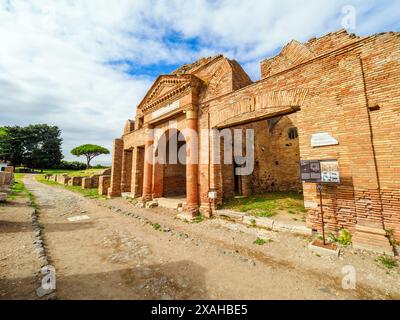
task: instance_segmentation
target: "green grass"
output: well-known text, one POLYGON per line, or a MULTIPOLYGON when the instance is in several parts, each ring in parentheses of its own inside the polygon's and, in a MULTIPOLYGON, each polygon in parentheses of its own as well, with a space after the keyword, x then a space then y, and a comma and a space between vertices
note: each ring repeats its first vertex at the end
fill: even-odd
POLYGON ((204 221, 204 216, 202 215, 198 215, 194 218, 193 222, 196 223, 200 223, 204 221))
POLYGON ((266 244, 267 241, 263 239, 259 238, 257 238, 253 243, 257 245, 262 245, 266 244))
POLYGON ((242 212, 245 212, 258 217, 272 217, 280 210, 286 211, 290 214, 298 214, 306 212, 302 195, 295 192, 272 192, 260 195, 254 195, 246 197, 239 197, 226 200, 223 206, 224 209, 229 209, 242 212))
POLYGON ((60 174, 67 174, 72 177, 73 176, 89 176, 97 174, 99 174, 106 169, 96 169, 92 168, 94 169, 78 170, 69 170, 51 169, 47 169, 43 171, 43 174, 51 174, 55 175, 60 174))
POLYGON ((15 173, 14 176, 15 181, 13 185, 11 187, 11 193, 8 197, 8 199, 14 199, 18 196, 23 196, 28 192, 23 182, 22 181, 24 175, 19 173, 15 173))
POLYGON ((381 256, 377 258, 376 261, 381 263, 382 265, 388 269, 392 269, 398 266, 397 261, 392 258, 385 256, 381 256))
POLYGON ((68 190, 82 194, 82 195, 91 199, 106 199, 106 196, 100 195, 98 193, 98 188, 86 189, 84 189, 79 186, 65 186, 56 182, 52 181, 46 180, 43 175, 41 175, 36 177, 36 180, 41 183, 53 186, 62 187, 68 190))
POLYGON ((157 223, 155 223, 152 225, 155 230, 161 230, 161 225, 157 223))
POLYGON ((6 198, 9 200, 13 200, 17 198, 18 197, 26 197, 30 200, 32 207, 36 208, 35 199, 34 195, 27 189, 26 188, 22 180, 24 176, 24 174, 18 173, 14 173, 14 177, 15 181, 11 188, 11 194, 6 198))

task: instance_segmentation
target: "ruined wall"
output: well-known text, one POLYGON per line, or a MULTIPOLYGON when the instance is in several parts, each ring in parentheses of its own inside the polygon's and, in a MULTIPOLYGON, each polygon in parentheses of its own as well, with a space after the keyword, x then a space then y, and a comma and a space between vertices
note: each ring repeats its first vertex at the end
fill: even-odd
MULTIPOLYGON (((361 43, 357 42, 333 54, 329 54, 272 76, 253 85, 243 88, 226 97, 212 101, 209 106, 211 117, 211 125, 228 124, 237 120, 273 114, 288 105, 299 105, 301 110, 296 113, 299 136, 300 158, 305 160, 312 159, 339 159, 342 182, 339 186, 326 187, 323 196, 324 208, 328 230, 336 231, 345 227, 353 232, 356 222, 380 225, 383 207, 386 225, 393 228, 398 239, 399 217, 399 199, 398 194, 400 177, 399 172, 399 132, 398 128, 399 110, 399 34, 384 34, 369 38, 361 43), (311 147, 311 134, 326 132, 339 141, 338 145, 319 147, 311 147), (375 104, 381 105, 380 110, 370 111, 375 104), (377 167, 374 160, 376 154, 377 167)), ((308 225, 320 229, 318 196, 315 184, 304 183, 305 204, 309 210, 308 225)), ((210 183, 221 190, 221 168, 214 166, 210 183)), ((347 39, 342 45, 348 45, 347 39)))
MULTIPOLYGON (((361 38, 340 31, 317 39, 313 39, 304 44, 294 41, 287 45, 278 56, 262 62, 262 80, 252 85, 235 62, 220 57, 210 61, 207 67, 196 69, 195 74, 203 80, 202 92, 184 91, 179 95, 171 98, 181 100, 182 106, 199 103, 198 128, 223 128, 253 125, 256 132, 268 131, 267 122, 269 118, 285 116, 270 135, 256 134, 256 169, 251 179, 241 185, 250 190, 280 188, 295 190, 302 187, 294 180, 299 168, 293 164, 301 160, 320 159, 339 159, 341 184, 337 186, 326 186, 323 193, 323 203, 326 223, 329 230, 337 231, 344 227, 354 232, 356 223, 393 229, 395 236, 399 240, 400 212, 400 159, 400 132, 399 128, 400 78, 400 37, 398 33, 390 33, 361 38), (311 135, 322 132, 327 133, 339 141, 338 145, 311 147, 311 135), (289 141, 285 132, 293 124, 298 130, 298 140, 289 141)), ((221 202, 222 196, 232 195, 233 175, 233 166, 199 164, 199 197, 204 208, 209 204, 208 189, 216 189, 221 202)), ((305 205, 309 210, 308 225, 320 230, 318 193, 315 184, 303 183, 305 205)), ((144 144, 144 131, 136 130, 124 136, 125 149, 144 144)), ((213 157, 208 144, 209 137, 200 137, 200 158, 213 157)), ((146 114, 144 123, 152 121, 151 114, 146 114)), ((179 121, 179 125, 185 126, 185 121, 179 121)))
POLYGON ((379 180, 379 186, 381 190, 382 209, 384 214, 384 224, 386 229, 393 229, 396 239, 400 239, 400 131, 399 127, 400 119, 400 33, 388 33, 374 37, 368 46, 363 47, 360 55, 362 62, 364 72, 366 93, 366 97, 369 107, 373 109, 369 113, 372 132, 374 151, 376 157, 377 173, 379 180))
POLYGON ((346 30, 339 30, 339 31, 328 34, 320 38, 314 38, 305 43, 301 43, 294 40, 287 44, 277 56, 261 61, 261 80, 280 72, 283 72, 291 68, 311 60, 317 57, 328 53, 356 42, 362 39, 352 34, 348 34, 346 30))
MULTIPOLYGON (((254 134, 254 171, 249 175, 237 176, 237 181, 238 193, 242 195, 258 194, 273 191, 302 191, 302 186, 300 176, 299 161, 300 163, 299 144, 298 136, 292 140, 289 136, 289 129, 296 128, 296 114, 274 118, 271 121, 265 120, 256 121, 252 123, 231 128, 233 137, 233 130, 241 130, 244 144, 246 140, 246 130, 253 130, 254 134)), ((224 198, 232 197, 235 193, 234 186, 235 186, 234 165, 222 163, 222 168, 223 194, 224 198)), ((221 154, 223 155, 225 145, 223 139, 221 139, 221 154)), ((244 156, 247 152, 245 143, 242 151, 244 156)))

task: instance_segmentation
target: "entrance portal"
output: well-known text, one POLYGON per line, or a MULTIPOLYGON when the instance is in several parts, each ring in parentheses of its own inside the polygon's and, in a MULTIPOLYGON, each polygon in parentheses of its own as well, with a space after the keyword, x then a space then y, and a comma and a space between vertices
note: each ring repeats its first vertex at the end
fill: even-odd
POLYGON ((179 130, 171 129, 166 131, 160 139, 157 150, 156 155, 163 163, 156 165, 154 177, 155 189, 159 188, 159 192, 155 192, 155 197, 173 197, 186 198, 186 143, 183 136, 179 130))

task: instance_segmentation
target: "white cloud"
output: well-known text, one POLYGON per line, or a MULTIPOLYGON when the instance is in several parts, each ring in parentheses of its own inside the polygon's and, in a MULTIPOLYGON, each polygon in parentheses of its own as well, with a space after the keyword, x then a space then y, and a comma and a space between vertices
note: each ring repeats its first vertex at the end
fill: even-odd
MULTIPOLYGON (((69 150, 82 143, 96 143, 111 148, 113 138, 120 135, 125 120, 134 116, 136 106, 154 80, 140 73, 141 67, 150 65, 181 64, 190 62, 202 56, 222 53, 240 61, 253 78, 258 78, 260 61, 294 38, 301 41, 341 28, 341 8, 345 5, 354 5, 357 11, 357 33, 365 34, 400 27, 397 17, 400 7, 400 1, 346 0, 309 0, 302 4, 293 0, 262 1, 256 0, 193 1, 101 0, 56 0, 0 0, 0 125, 46 123, 58 125, 63 131, 64 153, 70 160, 69 150), (135 76, 127 73, 132 66, 139 71, 135 76)), ((102 161, 109 161, 111 157, 103 157, 102 161)))

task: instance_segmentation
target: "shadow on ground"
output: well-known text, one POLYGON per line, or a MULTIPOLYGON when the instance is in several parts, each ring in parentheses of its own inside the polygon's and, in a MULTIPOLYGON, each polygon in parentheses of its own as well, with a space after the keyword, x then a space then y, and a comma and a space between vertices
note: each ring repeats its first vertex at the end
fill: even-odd
MULTIPOLYGON (((107 299, 130 300, 134 299, 139 300, 143 299, 158 300, 193 299, 208 299, 205 280, 205 269, 202 267, 190 261, 183 260, 178 262, 128 268, 97 273, 85 273, 84 269, 80 274, 64 276, 56 273, 57 298, 69 300, 72 299, 83 300, 90 299, 103 300, 107 299)), ((35 296, 30 292, 21 292, 18 287, 18 283, 28 281, 33 281, 32 277, 31 279, 0 279, 0 286, 5 294, 0 299, 31 299, 35 296)), ((39 286, 40 281, 36 280, 39 286)))

